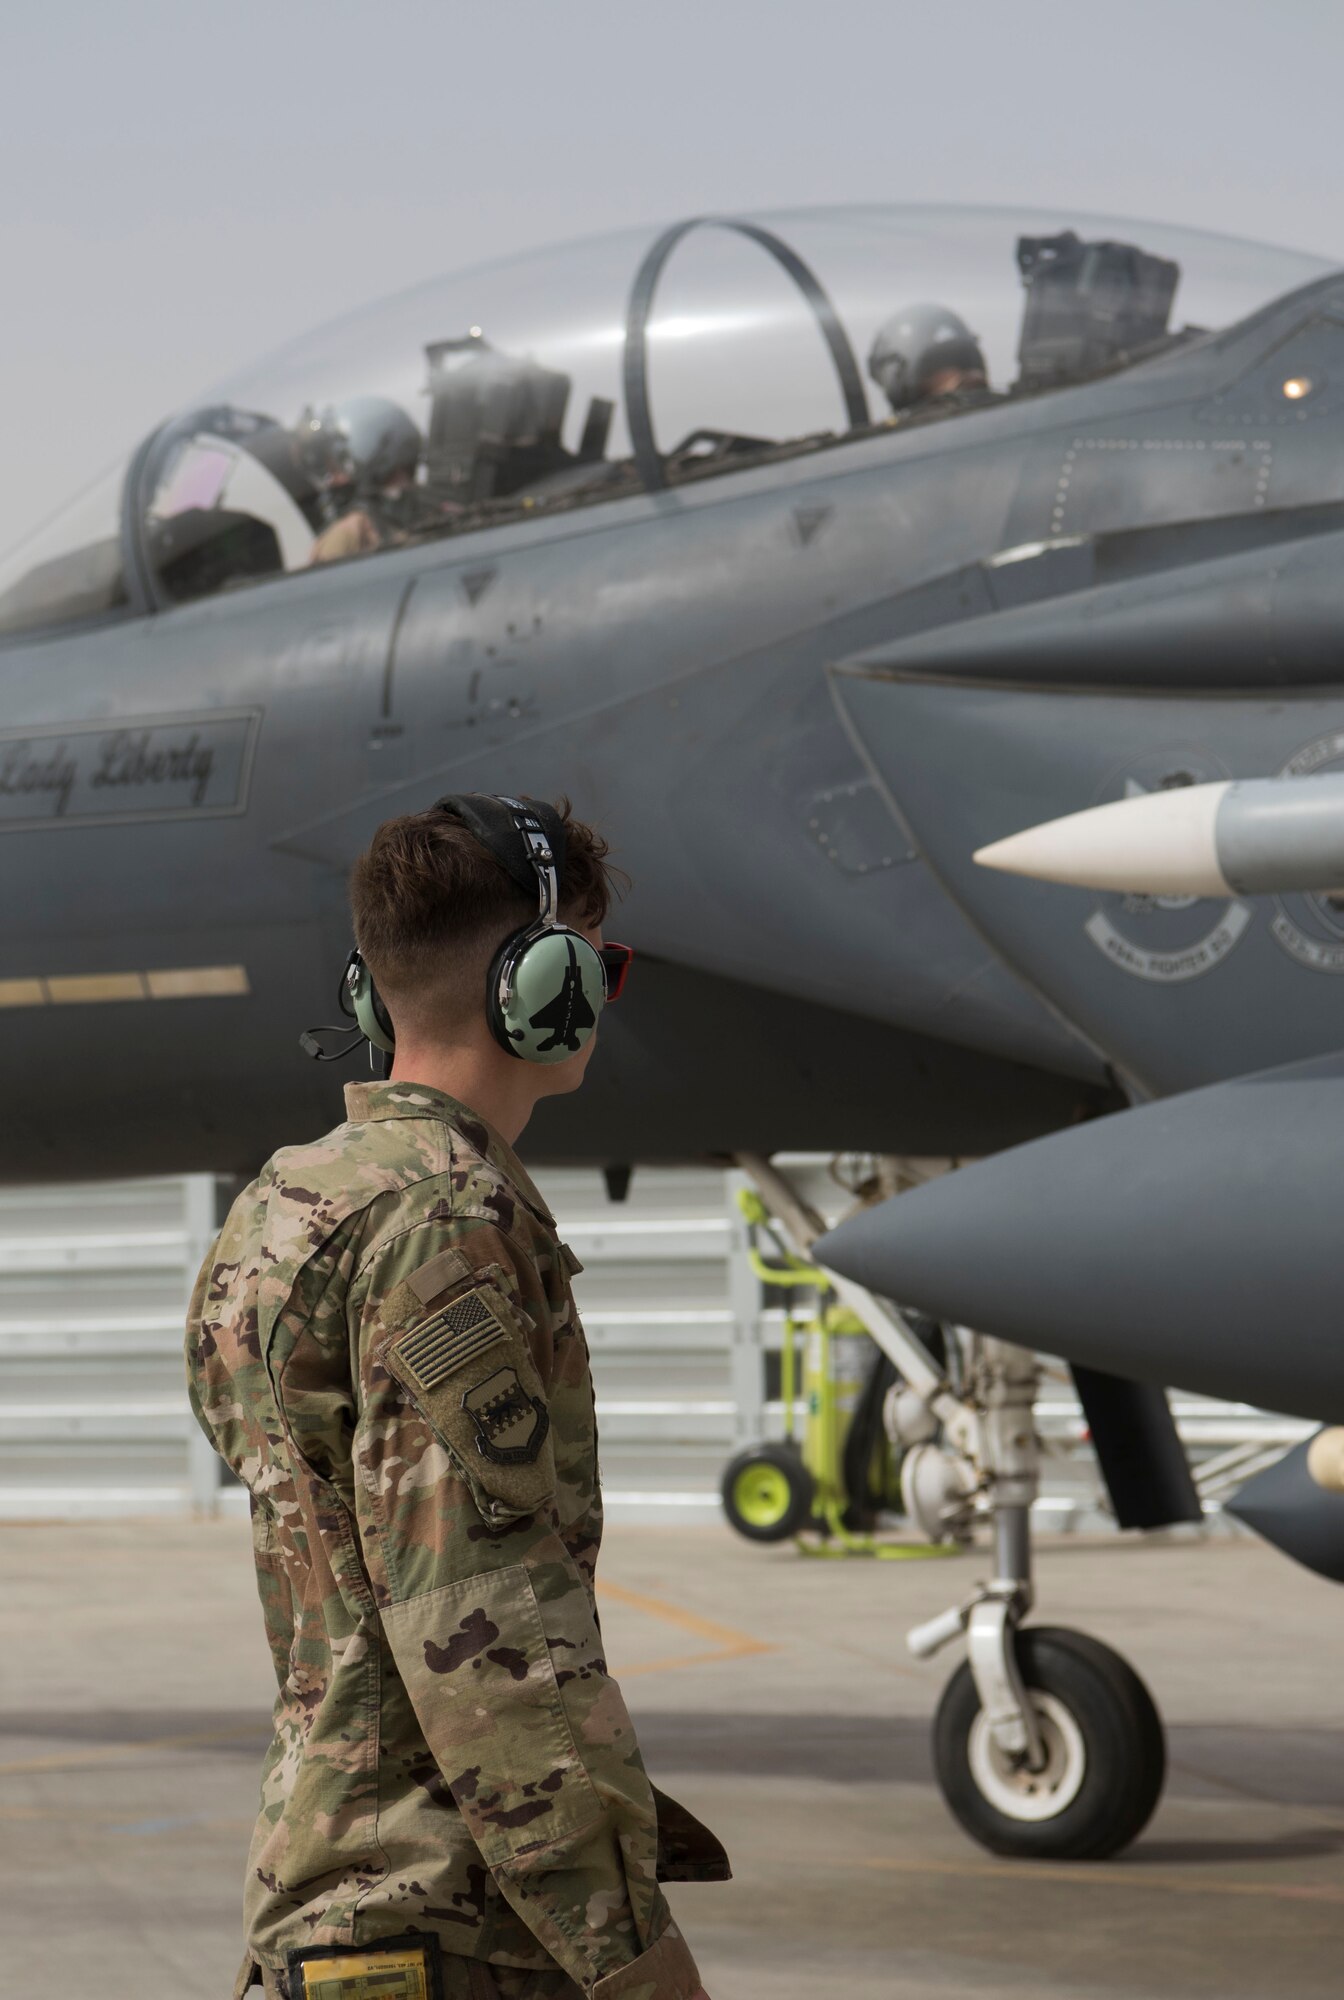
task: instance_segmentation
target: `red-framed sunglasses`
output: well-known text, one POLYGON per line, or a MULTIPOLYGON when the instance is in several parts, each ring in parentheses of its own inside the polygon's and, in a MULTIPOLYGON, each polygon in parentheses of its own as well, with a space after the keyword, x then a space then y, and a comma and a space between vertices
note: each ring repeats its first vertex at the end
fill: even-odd
POLYGON ((630 966, 634 955, 633 948, 619 943, 607 942, 599 950, 605 984, 607 1005, 611 1004, 619 998, 625 986, 630 966))

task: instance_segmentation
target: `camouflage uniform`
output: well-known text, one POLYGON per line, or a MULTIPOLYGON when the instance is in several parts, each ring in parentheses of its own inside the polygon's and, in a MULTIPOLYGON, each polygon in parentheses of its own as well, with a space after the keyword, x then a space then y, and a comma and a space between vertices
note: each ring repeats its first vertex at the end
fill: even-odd
POLYGON ((604 1662, 592 1588, 601 1529, 592 1378, 568 1279, 578 1265, 512 1150, 473 1113, 426 1085, 348 1086, 348 1122, 316 1144, 282 1150, 236 1202, 198 1280, 188 1322, 188 1375, 197 1420, 250 1491, 259 1590, 279 1687, 244 1895, 249 1948, 236 1993, 260 1970, 268 1995, 284 1994, 286 1953, 297 1946, 366 1944, 414 1931, 438 1936, 448 1995, 591 1993, 604 2000, 690 2000, 700 1981, 657 1880, 724 1878, 727 1860, 711 1834, 648 1783, 624 1701, 604 1662))

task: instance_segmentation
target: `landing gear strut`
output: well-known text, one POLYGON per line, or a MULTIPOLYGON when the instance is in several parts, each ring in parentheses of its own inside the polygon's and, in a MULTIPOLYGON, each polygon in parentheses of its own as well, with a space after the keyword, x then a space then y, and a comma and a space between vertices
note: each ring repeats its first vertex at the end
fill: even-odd
MULTIPOLYGON (((944 1689, 934 1722, 934 1768, 948 1806, 969 1835, 997 1854, 1054 1859, 1097 1859, 1114 1853, 1138 1836, 1156 1807, 1165 1774, 1165 1742, 1158 1712, 1142 1680, 1120 1656, 1092 1637, 1055 1627, 1022 1627, 1033 1601, 1030 1518, 1039 1483, 1039 1449, 1033 1414, 1040 1370, 1033 1354, 1000 1341, 963 1333, 965 1366, 955 1391, 898 1308, 833 1274, 834 1289, 894 1361, 906 1385, 889 1398, 888 1419, 894 1436, 909 1445, 903 1480, 907 1514, 928 1539, 969 1538, 973 1522, 988 1522, 992 1529, 995 1574, 964 1603, 909 1633, 909 1650, 923 1659, 965 1632, 968 1654, 944 1689)), ((743 1155, 738 1162, 801 1255, 825 1227, 767 1160, 743 1155)))

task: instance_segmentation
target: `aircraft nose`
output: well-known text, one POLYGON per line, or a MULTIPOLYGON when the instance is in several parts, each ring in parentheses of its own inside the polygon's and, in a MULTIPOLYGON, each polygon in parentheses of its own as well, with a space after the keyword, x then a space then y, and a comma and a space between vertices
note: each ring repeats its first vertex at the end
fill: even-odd
POLYGON ((1089 1123, 989 1158, 858 1214, 820 1240, 816 1254, 829 1267, 904 1305, 1119 1375, 1268 1407, 1288 1414, 1336 1422, 1344 1411, 1344 1351, 1337 1334, 1337 1156, 1344 1115, 1344 1054, 1186 1094, 1089 1123))

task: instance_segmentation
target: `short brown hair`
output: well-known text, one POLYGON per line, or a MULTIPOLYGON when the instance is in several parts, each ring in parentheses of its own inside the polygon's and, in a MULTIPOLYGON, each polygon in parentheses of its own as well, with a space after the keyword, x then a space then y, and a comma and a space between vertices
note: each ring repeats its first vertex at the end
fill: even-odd
MULTIPOLYGON (((349 881, 355 939, 378 988, 395 1015, 414 1015, 416 1027, 449 1026, 455 1016, 482 1004, 487 962, 504 938, 537 913, 536 899, 526 897, 500 862, 464 824, 436 808, 392 818, 378 827, 367 851, 356 860, 349 881)), ((565 827, 565 862, 560 881, 560 914, 565 921, 586 927, 599 926, 607 916, 616 876, 608 864, 609 844, 593 828, 572 817, 569 801, 561 798, 556 807, 565 827)))

